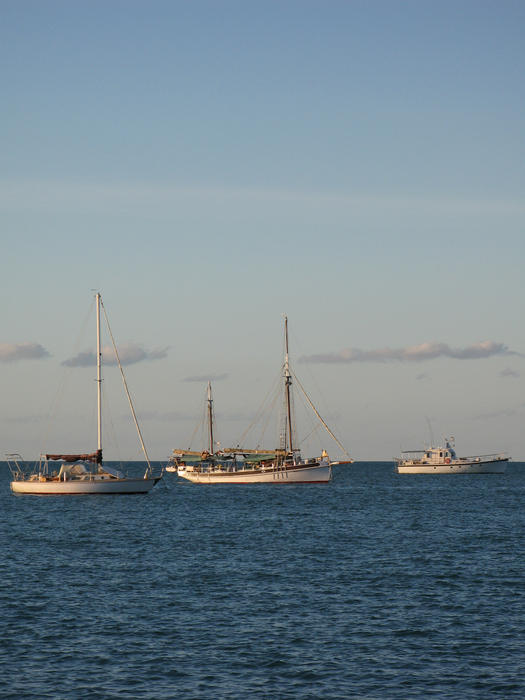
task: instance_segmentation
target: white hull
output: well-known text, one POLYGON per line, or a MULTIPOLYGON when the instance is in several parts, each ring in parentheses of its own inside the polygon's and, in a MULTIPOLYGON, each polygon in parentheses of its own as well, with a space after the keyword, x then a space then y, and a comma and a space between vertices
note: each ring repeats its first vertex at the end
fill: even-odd
POLYGON ((506 471, 508 459, 498 459, 499 460, 462 462, 457 462, 434 464, 407 464, 397 463, 397 470, 399 474, 500 474, 506 471))
POLYGON ((133 479, 109 479, 57 481, 23 480, 16 480, 11 482, 12 493, 40 495, 95 495, 141 494, 148 493, 157 482, 159 478, 143 478, 133 479))
POLYGON ((208 484, 241 484, 262 483, 283 484, 306 483, 328 483, 331 479, 331 466, 327 464, 318 465, 262 470, 264 469, 249 469, 233 471, 219 471, 205 472, 193 471, 179 468, 178 472, 179 476, 195 483, 208 484))

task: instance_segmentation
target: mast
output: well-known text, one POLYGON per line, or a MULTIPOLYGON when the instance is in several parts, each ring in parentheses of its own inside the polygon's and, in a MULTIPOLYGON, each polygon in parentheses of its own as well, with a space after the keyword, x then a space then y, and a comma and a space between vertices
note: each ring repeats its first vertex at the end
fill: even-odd
POLYGON ((287 416, 289 443, 290 452, 293 456, 293 435, 291 411, 290 389, 292 382, 289 366, 288 332, 288 320, 286 315, 285 318, 285 357, 284 368, 285 390, 287 416))
POLYGON ((213 419, 212 404, 213 404, 211 388, 211 383, 212 382, 208 381, 207 392, 208 414, 209 436, 209 450, 210 456, 214 456, 213 426, 213 419))
POLYGON ((97 434, 97 449, 101 455, 102 447, 102 410, 101 391, 102 377, 101 368, 102 360, 101 343, 100 320, 100 307, 101 295, 97 291, 96 296, 96 314, 97 336, 97 434))

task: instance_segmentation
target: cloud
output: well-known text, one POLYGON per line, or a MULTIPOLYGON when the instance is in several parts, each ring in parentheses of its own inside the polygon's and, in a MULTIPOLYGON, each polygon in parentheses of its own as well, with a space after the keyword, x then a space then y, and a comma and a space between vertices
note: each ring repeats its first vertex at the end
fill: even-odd
POLYGON ((420 381, 429 379, 429 375, 426 373, 420 373, 416 376, 416 380, 420 381))
MULTIPOLYGON (((198 416, 187 414, 177 411, 170 411, 164 412, 153 410, 148 411, 138 411, 138 420, 143 421, 164 422, 173 423, 179 421, 195 421, 199 419, 198 416)), ((129 421, 129 414, 127 414, 122 416, 122 420, 129 421)))
POLYGON ((40 180, 5 180, 0 180, 0 206, 22 211, 86 211, 113 212, 120 208, 127 212, 146 210, 158 211, 162 207, 173 208, 173 203, 177 202, 179 210, 182 206, 213 206, 226 200, 238 205, 271 207, 288 204, 293 207, 301 206, 305 208, 324 206, 331 211, 341 211, 368 212, 375 209, 394 213, 412 211, 431 216, 443 213, 463 214, 480 213, 503 215, 523 215, 525 209, 522 198, 465 198, 436 196, 425 198, 419 195, 410 197, 386 194, 378 196, 374 193, 365 191, 350 195, 343 191, 293 190, 241 187, 187 187, 175 182, 160 183, 142 182, 106 182, 98 183, 40 180))
POLYGON ((44 416, 34 415, 28 415, 24 416, 7 416, 2 419, 7 423, 16 424, 36 424, 43 421, 45 419, 44 416))
MULTIPOLYGON (((138 411, 138 418, 141 422, 146 421, 169 423, 173 423, 181 421, 199 422, 203 416, 196 414, 186 414, 179 411, 162 411, 150 410, 148 411, 138 411)), ((216 416, 217 423, 246 421, 253 418, 252 414, 240 413, 223 413, 219 412, 216 416)), ((126 415, 122 414, 122 420, 129 421, 129 414, 126 415)))
POLYGON ((63 361, 61 364, 66 366, 73 367, 83 367, 92 366, 96 364, 96 357, 95 353, 88 351, 80 353, 74 357, 63 361))
POLYGON ((0 343, 0 362, 15 362, 20 360, 35 359, 42 359, 50 356, 47 350, 40 344, 27 342, 18 344, 10 343, 0 343))
POLYGON ((396 361, 403 362, 424 361, 444 357, 463 360, 468 359, 482 359, 494 356, 522 355, 509 349, 504 344, 491 341, 484 341, 462 348, 451 348, 447 343, 433 342, 427 342, 419 345, 396 349, 386 348, 375 350, 363 350, 356 348, 348 348, 336 353, 320 354, 300 357, 299 361, 305 363, 324 363, 328 364, 362 362, 383 362, 396 361))
POLYGON ((520 377, 520 373, 517 371, 507 367, 507 368, 504 369, 500 371, 499 376, 504 377, 520 377))
POLYGON ((493 419, 506 418, 515 416, 520 415, 523 413, 524 404, 522 404, 517 407, 498 410, 491 412, 482 413, 474 415, 473 418, 475 420, 480 420, 493 419))
MULTIPOLYGON (((129 344, 120 346, 118 349, 119 356, 122 364, 128 365, 143 361, 152 361, 165 358, 167 355, 168 347, 151 351, 147 351, 139 345, 129 344)), ((79 353, 74 357, 68 359, 62 362, 62 365, 73 367, 90 367, 96 365, 96 353, 92 351, 85 351, 79 353)), ((104 364, 110 366, 118 364, 112 347, 108 346, 102 349, 103 361, 104 364)))
POLYGON ((194 382, 221 381, 227 379, 229 375, 226 373, 218 375, 209 374, 211 375, 200 375, 187 377, 182 381, 187 382, 194 382))

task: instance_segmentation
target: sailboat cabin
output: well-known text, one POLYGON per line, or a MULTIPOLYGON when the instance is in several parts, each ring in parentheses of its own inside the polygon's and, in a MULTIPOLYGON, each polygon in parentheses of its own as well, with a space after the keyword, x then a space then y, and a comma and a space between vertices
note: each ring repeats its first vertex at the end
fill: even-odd
POLYGON ((457 459, 457 456, 455 450, 447 439, 445 447, 429 448, 425 451, 421 459, 421 463, 449 463, 457 459))

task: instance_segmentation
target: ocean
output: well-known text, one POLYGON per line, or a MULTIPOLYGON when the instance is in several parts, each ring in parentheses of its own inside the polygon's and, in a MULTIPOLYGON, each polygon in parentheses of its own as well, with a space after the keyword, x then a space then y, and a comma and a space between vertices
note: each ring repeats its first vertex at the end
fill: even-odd
POLYGON ((199 486, 168 473, 148 496, 30 497, 10 494, 8 465, 0 464, 1 533, 0 586, 2 680, 0 698, 150 699, 405 700, 411 698, 502 699, 525 698, 525 463, 510 463, 505 475, 396 475, 393 463, 365 462, 334 468, 333 482, 327 485, 247 485, 199 486))

